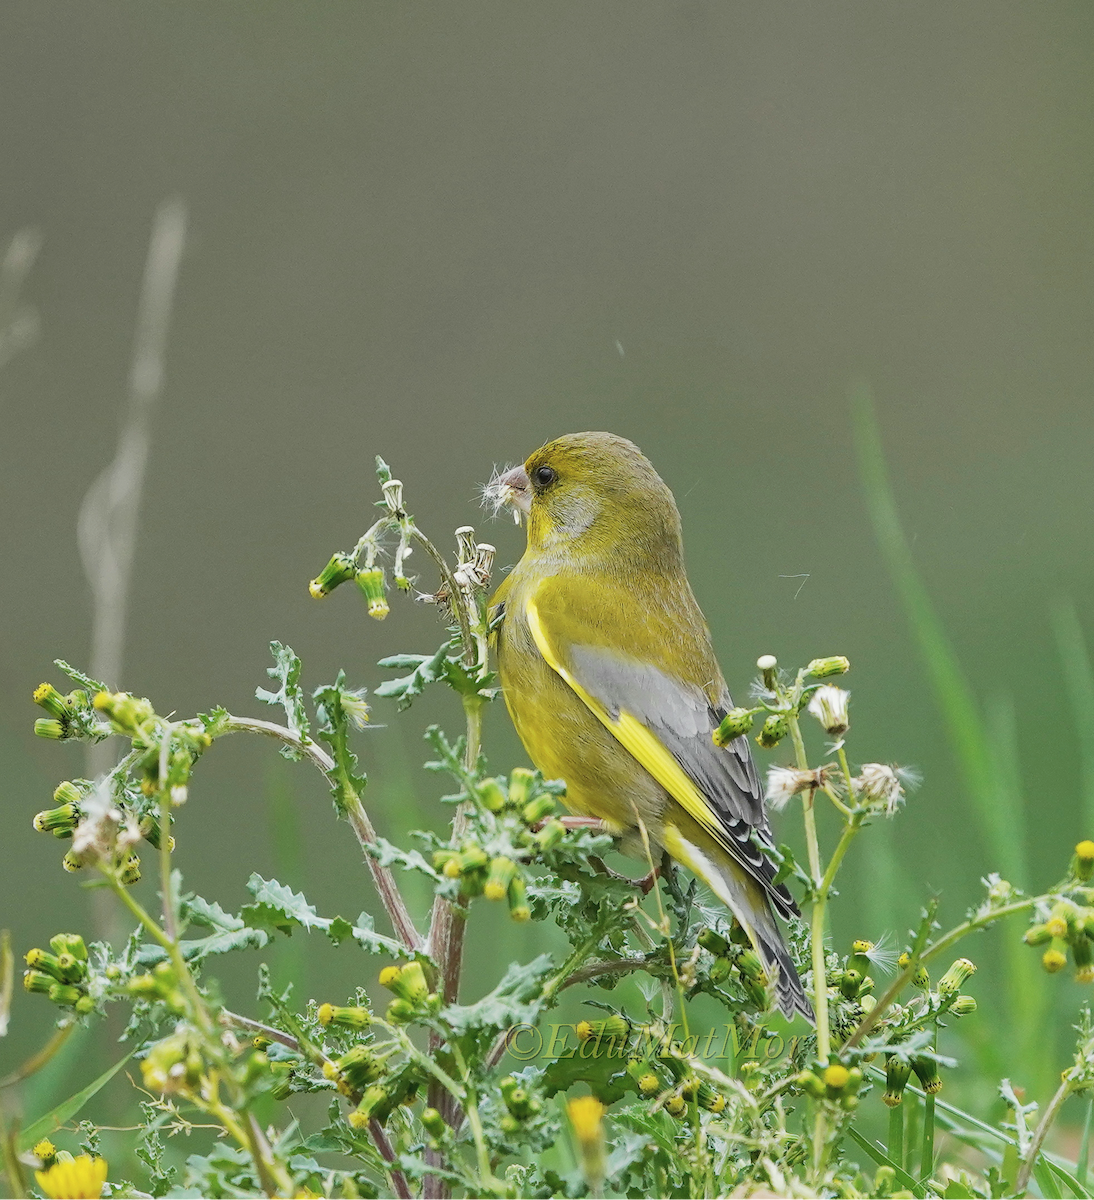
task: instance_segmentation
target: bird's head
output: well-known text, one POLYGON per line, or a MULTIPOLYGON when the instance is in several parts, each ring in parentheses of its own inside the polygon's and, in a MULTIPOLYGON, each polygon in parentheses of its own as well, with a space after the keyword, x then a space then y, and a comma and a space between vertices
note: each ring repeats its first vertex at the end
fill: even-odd
POLYGON ((587 432, 563 436, 537 449, 522 465, 494 478, 487 493, 498 505, 507 505, 527 517, 530 552, 563 550, 583 557, 614 556, 622 553, 637 556, 677 560, 680 553, 680 519, 672 494, 646 458, 632 442, 607 432, 587 432))

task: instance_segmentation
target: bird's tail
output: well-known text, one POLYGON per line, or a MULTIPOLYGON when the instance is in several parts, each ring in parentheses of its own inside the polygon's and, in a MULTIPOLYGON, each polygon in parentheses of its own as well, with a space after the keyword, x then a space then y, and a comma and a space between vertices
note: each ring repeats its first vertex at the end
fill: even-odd
POLYGON ((774 981, 776 998, 780 1009, 789 1020, 798 1012, 811 1024, 815 1024, 814 1011, 775 919, 766 893, 762 886, 727 854, 716 846, 703 847, 684 837, 676 826, 666 825, 663 831, 664 844, 670 855, 698 876, 731 911, 748 935, 769 977, 774 981))

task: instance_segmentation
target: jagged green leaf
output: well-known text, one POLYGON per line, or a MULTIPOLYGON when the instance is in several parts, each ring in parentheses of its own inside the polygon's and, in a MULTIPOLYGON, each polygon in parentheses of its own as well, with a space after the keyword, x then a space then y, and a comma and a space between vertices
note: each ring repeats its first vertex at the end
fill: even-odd
POLYGON ((349 745, 349 729, 356 719, 349 714, 355 710, 363 720, 364 711, 363 690, 349 690, 345 685, 344 672, 340 670, 334 683, 316 688, 312 697, 316 705, 317 736, 330 747, 335 766, 328 774, 332 784, 332 794, 340 812, 345 810, 346 805, 365 789, 367 781, 360 769, 357 757, 349 745))
POLYGON ((550 955, 543 954, 526 964, 511 964, 497 988, 473 1005, 451 1005, 442 1010, 441 1017, 458 1035, 475 1034, 490 1034, 520 1024, 533 1024, 540 1010, 545 981, 556 969, 550 955))
POLYGON ((333 919, 321 917, 303 895, 273 880, 268 881, 253 873, 247 885, 256 902, 243 907, 241 914, 250 925, 260 928, 273 928, 290 936, 294 928, 316 929, 326 933, 337 945, 349 938, 369 952, 386 954, 397 957, 407 957, 407 952, 400 942, 375 932, 371 926, 371 919, 366 915, 359 919, 358 925, 351 925, 340 916, 333 919))
MULTIPOLYGON (((310 727, 305 705, 304 694, 300 684, 302 662, 291 648, 277 641, 272 641, 269 646, 275 660, 275 665, 267 669, 267 673, 282 685, 276 692, 261 688, 256 689, 256 698, 265 703, 282 707, 285 712, 288 726, 298 737, 305 738, 309 736, 310 727)), ((287 757, 298 758, 300 753, 289 747, 284 747, 282 751, 287 757)))
POLYGON ((62 659, 55 659, 54 663, 61 671, 87 691, 90 697, 99 692, 112 690, 105 683, 91 678, 62 659))

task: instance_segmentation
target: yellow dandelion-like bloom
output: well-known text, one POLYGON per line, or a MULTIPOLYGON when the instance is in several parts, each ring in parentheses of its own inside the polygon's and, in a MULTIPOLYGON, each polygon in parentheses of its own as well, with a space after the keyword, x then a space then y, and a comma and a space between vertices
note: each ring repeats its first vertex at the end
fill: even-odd
POLYGON ((53 1200, 99 1200, 107 1174, 107 1162, 101 1158, 93 1158, 85 1154, 77 1157, 70 1161, 58 1162, 47 1170, 35 1172, 38 1184, 45 1196, 53 1200))
POLYGON ((606 1110, 604 1105, 591 1094, 570 1100, 567 1105, 567 1110, 571 1123, 580 1142, 584 1144, 595 1143, 602 1137, 602 1120, 606 1110))

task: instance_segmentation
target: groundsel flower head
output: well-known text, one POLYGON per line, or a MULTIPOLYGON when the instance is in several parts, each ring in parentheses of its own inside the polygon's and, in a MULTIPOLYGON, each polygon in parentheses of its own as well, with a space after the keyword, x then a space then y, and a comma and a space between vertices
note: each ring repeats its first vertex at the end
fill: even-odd
POLYGON ((808 706, 808 712, 816 718, 829 735, 840 737, 849 729, 848 705, 850 696, 849 691, 830 685, 823 685, 815 691, 808 706))
POLYGON ((350 722, 357 730, 362 730, 368 725, 370 708, 364 698, 367 693, 367 688, 342 691, 340 695, 341 704, 343 711, 350 722))
POLYGON ((807 790, 823 786, 825 769, 805 770, 790 767, 772 766, 768 772, 765 791, 767 804, 774 811, 782 810, 793 796, 807 790))
POLYGON ((861 766, 859 776, 852 780, 855 798, 862 804, 878 810, 887 816, 893 815, 906 798, 906 791, 918 786, 919 780, 917 773, 907 768, 899 768, 884 764, 872 763, 861 766))

